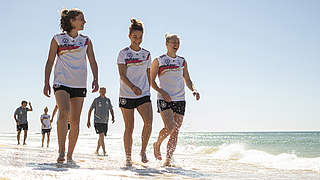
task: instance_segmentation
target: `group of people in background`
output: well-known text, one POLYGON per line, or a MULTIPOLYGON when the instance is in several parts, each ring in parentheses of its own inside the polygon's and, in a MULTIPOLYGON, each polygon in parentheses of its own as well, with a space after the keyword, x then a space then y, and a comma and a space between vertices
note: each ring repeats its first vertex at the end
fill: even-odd
MULTIPOLYGON (((150 86, 158 92, 157 103, 157 108, 163 120, 164 126, 159 133, 157 141, 153 145, 155 159, 162 160, 160 149, 162 143, 169 135, 169 140, 167 146, 167 154, 164 162, 164 166, 171 166, 172 156, 177 144, 179 130, 182 124, 186 106, 185 97, 185 84, 191 90, 197 101, 201 98, 191 81, 186 60, 182 57, 176 54, 180 46, 180 38, 174 34, 165 34, 165 44, 167 52, 157 57, 152 61, 150 52, 140 46, 143 38, 144 28, 142 21, 131 19, 128 36, 130 40, 130 45, 122 49, 119 53, 117 61, 120 78, 119 106, 121 110, 125 126, 123 139, 125 154, 126 166, 132 166, 132 136, 134 128, 134 110, 136 108, 142 119, 144 124, 141 137, 142 144, 140 154, 142 163, 147 163, 148 159, 146 154, 146 150, 152 130, 153 112, 150 97, 150 86), (159 85, 155 80, 157 76, 159 80, 159 85)), ((68 162, 74 162, 72 158, 73 152, 78 138, 80 117, 84 99, 87 93, 87 56, 93 76, 93 80, 91 84, 93 93, 99 90, 98 68, 90 38, 77 32, 83 30, 86 22, 83 12, 77 9, 64 10, 61 13, 60 25, 63 32, 52 37, 48 58, 45 69, 45 79, 43 92, 45 96, 51 97, 50 75, 55 61, 53 87, 54 93, 59 113, 57 123, 58 144, 59 146, 57 162, 62 164, 65 160, 65 145, 68 128, 68 122, 70 122, 69 140, 66 158, 68 162)), ((91 112, 95 108, 94 118, 96 131, 99 135, 99 139, 96 152, 97 154, 101 146, 105 155, 104 137, 108 128, 108 124, 109 110, 112 116, 112 122, 114 122, 114 115, 111 103, 109 99, 105 97, 105 88, 100 88, 100 96, 94 100, 89 110, 87 126, 91 126, 90 120, 91 112)), ((43 115, 41 119, 46 119, 45 126, 49 117, 43 115)), ((27 110, 32 110, 31 103, 30 106, 27 110)))

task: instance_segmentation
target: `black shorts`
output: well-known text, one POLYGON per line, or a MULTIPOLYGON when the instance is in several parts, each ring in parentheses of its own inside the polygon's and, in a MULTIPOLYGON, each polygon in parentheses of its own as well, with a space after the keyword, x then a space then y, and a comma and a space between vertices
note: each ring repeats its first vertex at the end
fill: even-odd
POLYGON ((51 129, 42 129, 42 134, 49 133, 51 132, 51 129))
POLYGON ((147 102, 151 102, 150 97, 151 96, 145 96, 143 97, 134 99, 130 98, 126 98, 120 97, 119 100, 119 107, 125 108, 128 109, 132 109, 136 108, 141 105, 147 102))
POLYGON ((21 125, 17 125, 16 129, 17 127, 17 131, 26 130, 28 130, 28 124, 19 124, 21 125))
POLYGON ((99 134, 104 133, 105 137, 107 134, 108 128, 108 124, 100 123, 94 123, 94 127, 95 127, 96 134, 99 134))
POLYGON ((158 100, 157 102, 158 112, 160 112, 168 109, 172 109, 173 111, 174 112, 181 115, 184 115, 185 111, 186 101, 175 101, 167 102, 163 100, 158 100))
POLYGON ((61 85, 55 84, 53 86, 54 92, 61 90, 63 90, 67 92, 70 96, 70 98, 79 97, 86 97, 87 90, 85 89, 87 88, 73 88, 61 85))

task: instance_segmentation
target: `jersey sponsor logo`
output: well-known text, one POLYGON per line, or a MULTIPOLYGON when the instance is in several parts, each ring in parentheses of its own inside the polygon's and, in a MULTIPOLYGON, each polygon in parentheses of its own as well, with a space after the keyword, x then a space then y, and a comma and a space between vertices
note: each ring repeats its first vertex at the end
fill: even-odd
POLYGON ((127 56, 130 60, 133 56, 133 55, 130 51, 130 53, 127 53, 127 56))
POLYGON ((70 41, 66 38, 63 38, 62 41, 64 43, 68 43, 70 41))
POLYGON ((170 63, 170 59, 165 59, 164 62, 165 64, 169 65, 170 63))

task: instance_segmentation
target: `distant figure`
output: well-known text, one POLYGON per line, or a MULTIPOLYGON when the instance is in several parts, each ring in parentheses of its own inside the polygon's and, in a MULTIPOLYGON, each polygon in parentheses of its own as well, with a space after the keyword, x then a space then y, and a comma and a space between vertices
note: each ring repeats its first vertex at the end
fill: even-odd
POLYGON ((183 119, 185 111, 185 91, 184 87, 186 82, 187 87, 191 90, 196 98, 196 100, 200 100, 200 95, 196 90, 190 78, 187 66, 186 60, 182 57, 176 55, 180 44, 180 40, 178 36, 173 34, 166 34, 166 43, 167 53, 160 56, 155 59, 152 64, 151 75, 151 85, 158 93, 158 101, 157 99, 158 112, 160 112, 165 127, 160 131, 157 142, 154 143, 154 154, 157 160, 162 160, 160 149, 161 144, 168 135, 171 135, 167 145, 167 152, 166 159, 163 166, 171 166, 171 162, 172 156, 177 144, 179 130, 182 124, 183 119), (159 79, 160 88, 155 81, 157 75, 159 79))
POLYGON ((65 160, 65 147, 66 137, 68 130, 68 121, 70 118, 70 130, 68 138, 67 163, 74 163, 72 156, 78 139, 79 133, 80 116, 82 111, 83 103, 87 93, 87 63, 89 62, 93 76, 92 87, 92 92, 96 92, 99 88, 98 81, 98 69, 94 54, 92 42, 89 37, 79 34, 79 31, 83 30, 86 22, 83 12, 77 9, 64 9, 61 11, 60 26, 62 33, 54 35, 51 41, 49 53, 45 68, 45 82, 43 92, 45 96, 50 97, 51 92, 50 77, 53 65, 55 62, 53 87, 54 93, 59 110, 59 117, 57 121, 57 127, 58 145, 59 145, 57 162, 62 164, 65 160))
POLYGON ((32 111, 33 109, 30 101, 29 104, 30 108, 27 107, 27 101, 22 101, 21 104, 21 106, 15 110, 14 117, 14 118, 16 122, 17 133, 17 137, 18 145, 20 145, 20 138, 21 130, 24 130, 24 138, 23 145, 26 145, 27 133, 28 129, 27 112, 28 111, 32 111))
POLYGON ((131 19, 131 24, 129 28, 129 32, 130 46, 122 49, 119 53, 117 61, 120 78, 120 91, 119 104, 123 117, 125 125, 125 129, 123 138, 126 157, 126 166, 132 166, 131 154, 132 150, 132 135, 134 127, 134 110, 137 109, 144 122, 141 138, 142 144, 140 154, 142 163, 147 163, 148 161, 146 154, 146 150, 152 129, 152 118, 153 120, 152 106, 150 98, 150 77, 151 59, 150 52, 139 46, 142 42, 144 28, 142 22, 135 19, 131 19))
POLYGON ((44 112, 45 113, 40 116, 40 120, 42 127, 41 126, 42 136, 42 147, 44 147, 44 142, 45 134, 47 134, 47 147, 49 147, 50 138, 50 134, 52 126, 51 127, 52 120, 50 120, 50 115, 48 113, 48 109, 49 108, 45 107, 44 112))
MULTIPOLYGON (((56 104, 52 114, 51 121, 52 123, 53 121, 53 120, 55 116, 55 114, 56 114, 58 110, 58 106, 56 104)), ((68 118, 68 130, 70 130, 70 118, 68 118)), ((58 111, 57 119, 59 119, 59 113, 58 111)))
POLYGON ((105 97, 106 91, 105 87, 101 87, 99 91, 100 95, 99 97, 95 98, 89 110, 88 116, 87 127, 90 128, 91 126, 90 120, 92 111, 94 108, 94 125, 96 133, 99 134, 99 137, 97 145, 96 153, 97 155, 101 146, 102 148, 104 157, 106 154, 104 139, 104 135, 105 137, 107 134, 108 129, 109 111, 110 111, 112 118, 112 123, 114 123, 115 122, 114 117, 114 113, 113 111, 111 102, 109 98, 105 97))

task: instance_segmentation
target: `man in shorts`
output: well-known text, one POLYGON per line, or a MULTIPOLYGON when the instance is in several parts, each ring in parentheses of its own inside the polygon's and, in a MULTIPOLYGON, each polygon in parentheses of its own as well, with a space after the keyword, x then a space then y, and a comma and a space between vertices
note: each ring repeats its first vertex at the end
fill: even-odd
POLYGON ((105 96, 107 90, 103 87, 101 87, 99 91, 100 95, 99 97, 95 98, 89 110, 88 117, 87 127, 90 128, 91 125, 90 120, 92 110, 94 109, 94 125, 96 133, 99 134, 98 144, 97 145, 96 153, 97 155, 100 148, 101 146, 103 150, 103 155, 106 155, 104 139, 104 136, 106 136, 108 129, 109 111, 110 111, 112 118, 112 123, 114 123, 115 122, 114 117, 114 113, 112 107, 112 105, 110 99, 105 96))
POLYGON ((14 117, 14 118, 16 122, 17 133, 17 137, 18 145, 20 145, 20 138, 21 130, 24 130, 24 138, 23 145, 26 145, 27 133, 28 129, 27 112, 33 110, 31 103, 30 101, 29 104, 30 108, 27 107, 28 102, 23 100, 21 103, 21 106, 15 110, 14 117))

